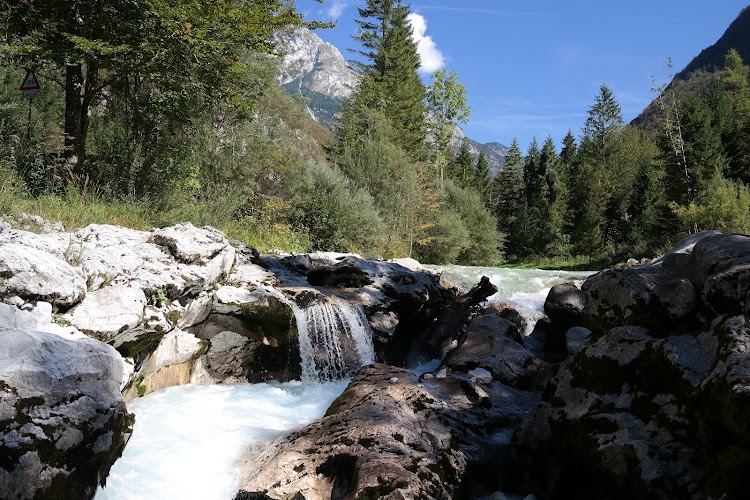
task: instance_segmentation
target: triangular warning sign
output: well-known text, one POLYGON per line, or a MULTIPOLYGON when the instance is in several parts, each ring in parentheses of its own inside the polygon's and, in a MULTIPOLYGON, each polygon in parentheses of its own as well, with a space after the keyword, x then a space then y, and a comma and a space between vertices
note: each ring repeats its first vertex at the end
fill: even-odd
POLYGON ((37 91, 41 89, 38 82, 37 77, 33 71, 27 71, 26 75, 23 81, 19 90, 24 91, 37 91))

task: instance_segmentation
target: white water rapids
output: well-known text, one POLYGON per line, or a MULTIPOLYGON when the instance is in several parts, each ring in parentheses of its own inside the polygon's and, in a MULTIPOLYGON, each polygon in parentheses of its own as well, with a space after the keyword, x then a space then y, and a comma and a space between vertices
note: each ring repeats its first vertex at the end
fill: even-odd
POLYGON ((427 266, 442 273, 443 277, 450 282, 462 284, 469 289, 479 283, 482 276, 487 276, 494 285, 498 288, 498 292, 488 299, 488 303, 499 302, 505 302, 514 306, 525 315, 528 321, 527 334, 531 333, 537 320, 544 316, 543 307, 550 288, 556 284, 569 281, 585 279, 592 272, 586 271, 561 271, 528 269, 516 269, 485 267, 455 266, 427 266))
MULTIPOLYGON (((134 432, 122 456, 114 465, 107 480, 107 487, 98 491, 96 500, 233 499, 238 487, 234 463, 248 447, 269 442, 282 434, 302 427, 323 416, 330 404, 346 387, 348 380, 329 382, 339 374, 350 376, 357 367, 338 355, 342 340, 359 353, 359 366, 375 360, 369 331, 361 309, 339 303, 336 307, 324 303, 294 312, 299 326, 304 383, 185 386, 169 388, 128 403, 128 409, 136 415, 134 432), (333 349, 319 349, 330 344, 333 349)), ((476 285, 482 275, 487 275, 500 291, 489 300, 511 302, 527 314, 540 312, 549 287, 562 280, 584 277, 587 273, 576 273, 448 266, 443 269, 444 275, 469 287, 476 285)))

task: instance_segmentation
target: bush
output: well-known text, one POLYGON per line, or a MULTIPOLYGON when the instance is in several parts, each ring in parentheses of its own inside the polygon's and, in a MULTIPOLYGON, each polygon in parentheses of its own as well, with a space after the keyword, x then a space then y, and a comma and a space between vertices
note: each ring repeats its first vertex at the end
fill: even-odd
POLYGON ((464 265, 476 265, 489 266, 498 264, 502 259, 501 249, 504 244, 504 235, 496 230, 496 221, 485 207, 478 193, 474 190, 461 188, 449 181, 445 185, 447 200, 447 206, 458 214, 469 234, 468 238, 457 255, 456 263, 464 265))
POLYGON ((716 173, 708 182, 706 188, 700 195, 698 201, 687 206, 672 204, 672 209, 687 232, 695 232, 712 229, 731 232, 750 233, 750 188, 740 182, 723 178, 720 174, 716 173))
POLYGON ((421 240, 417 245, 418 261, 429 264, 451 264, 456 262, 460 253, 465 249, 469 241, 470 233, 464 224, 459 214, 452 210, 443 210, 437 216, 429 231, 429 236, 421 240))
POLYGON ((284 180, 287 184, 286 191, 297 193, 291 200, 292 206, 289 216, 290 223, 296 232, 305 232, 309 235, 311 250, 333 250, 358 252, 366 254, 376 253, 382 242, 385 229, 372 198, 365 190, 354 187, 349 179, 337 171, 323 165, 313 163, 302 165, 295 169, 291 169, 284 180))

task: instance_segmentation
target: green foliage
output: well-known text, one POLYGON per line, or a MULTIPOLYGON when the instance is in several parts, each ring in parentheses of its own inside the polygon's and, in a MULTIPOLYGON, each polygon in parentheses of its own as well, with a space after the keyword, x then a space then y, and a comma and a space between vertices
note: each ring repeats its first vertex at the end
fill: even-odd
POLYGON ((469 231, 463 223, 460 215, 453 210, 442 210, 437 216, 432 224, 429 237, 423 239, 417 244, 418 258, 421 262, 432 264, 446 264, 456 262, 460 254, 465 247, 467 241, 470 237, 469 231))
POLYGON ((487 209, 476 191, 471 189, 463 189, 448 181, 445 186, 447 198, 446 203, 449 211, 455 211, 459 216, 463 226, 468 230, 469 239, 465 242, 458 255, 455 262, 459 264, 488 266, 497 264, 503 259, 500 250, 503 246, 504 236, 497 231, 496 222, 487 209))
POLYGON ((583 129, 583 137, 581 148, 583 153, 598 161, 605 160, 610 146, 615 135, 622 129, 624 124, 621 109, 614 96, 613 92, 606 84, 602 84, 593 104, 589 109, 583 129))
POLYGON ((340 173, 326 166, 313 163, 304 165, 289 172, 284 181, 290 183, 288 189, 296 194, 292 200, 292 209, 290 213, 290 220, 297 231, 304 231, 310 236, 310 245, 312 250, 336 249, 371 254, 379 245, 385 231, 372 198, 366 190, 354 187, 350 180, 340 173))
POLYGON ((472 186, 476 186, 476 175, 474 165, 474 161, 471 155, 469 148, 468 140, 464 139, 458 152, 451 162, 448 168, 447 177, 460 186, 464 188, 472 186))
POLYGON ((351 98, 362 106, 382 112, 388 117, 397 133, 393 140, 412 158, 419 159, 424 155, 425 135, 425 88, 417 72, 421 62, 412 35, 412 30, 407 20, 410 8, 401 4, 400 0, 367 0, 365 7, 358 8, 360 18, 356 21, 359 28, 358 33, 354 38, 362 44, 364 50, 356 51, 365 57, 365 62, 356 63, 363 74, 363 78, 357 90, 351 98))
POLYGON ((447 164, 450 153, 449 146, 453 131, 454 122, 467 123, 471 111, 467 102, 466 89, 458 80, 458 76, 454 71, 439 70, 433 74, 433 83, 427 88, 427 110, 431 115, 427 125, 433 140, 433 154, 431 160, 436 170, 438 179, 444 180, 444 170, 447 164))
POLYGON ((744 184, 724 178, 717 173, 710 180, 705 189, 698 198, 697 203, 692 203, 687 206, 681 206, 673 203, 671 207, 687 233, 711 229, 733 232, 750 233, 750 188, 744 184))
POLYGON ((475 166, 475 187, 482 199, 489 208, 491 206, 489 198, 490 182, 489 162, 484 152, 480 150, 475 166))

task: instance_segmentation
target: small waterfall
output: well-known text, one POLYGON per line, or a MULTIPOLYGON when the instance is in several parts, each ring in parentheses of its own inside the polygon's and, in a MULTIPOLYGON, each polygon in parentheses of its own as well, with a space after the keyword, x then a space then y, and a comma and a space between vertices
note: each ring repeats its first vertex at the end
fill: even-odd
POLYGON ((361 307, 346 302, 329 299, 331 302, 318 303, 305 308, 295 307, 294 312, 297 324, 299 341, 303 382, 312 382, 338 380, 352 375, 361 367, 375 361, 375 357, 369 324, 361 307))

